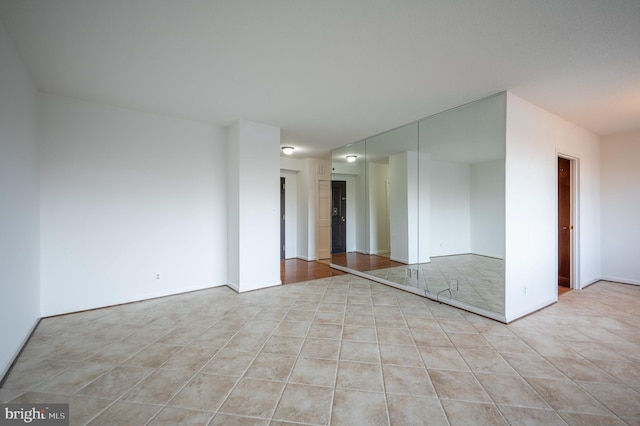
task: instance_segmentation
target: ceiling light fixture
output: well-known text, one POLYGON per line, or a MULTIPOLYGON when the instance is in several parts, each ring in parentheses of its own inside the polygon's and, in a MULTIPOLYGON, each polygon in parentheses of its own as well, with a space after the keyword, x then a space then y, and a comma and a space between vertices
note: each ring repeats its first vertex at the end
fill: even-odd
POLYGON ((349 163, 352 163, 356 161, 357 157, 357 155, 347 155, 346 158, 349 163))
POLYGON ((290 155, 293 153, 294 149, 294 147, 290 146, 283 146, 281 149, 284 154, 286 155, 290 155))

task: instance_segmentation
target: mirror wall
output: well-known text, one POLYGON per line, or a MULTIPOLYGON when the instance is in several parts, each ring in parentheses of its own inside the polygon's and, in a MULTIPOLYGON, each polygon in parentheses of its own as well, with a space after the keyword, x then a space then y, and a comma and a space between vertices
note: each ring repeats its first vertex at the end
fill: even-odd
POLYGON ((449 110, 332 151, 332 266, 493 317, 504 315, 504 233, 505 95, 500 94, 449 110))

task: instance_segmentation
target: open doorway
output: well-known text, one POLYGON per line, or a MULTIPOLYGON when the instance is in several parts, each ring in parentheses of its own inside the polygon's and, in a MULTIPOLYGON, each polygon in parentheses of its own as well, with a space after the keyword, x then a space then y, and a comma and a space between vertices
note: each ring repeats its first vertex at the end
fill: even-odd
POLYGON ((576 175, 577 167, 576 160, 566 157, 558 156, 557 161, 557 176, 558 188, 557 193, 558 197, 557 210, 557 236, 558 258, 558 272, 557 276, 558 290, 558 295, 565 293, 571 289, 576 288, 575 284, 576 280, 575 273, 575 244, 576 204, 576 175))
POLYGON ((286 181, 284 177, 280 177, 280 259, 283 260, 285 259, 285 245, 286 238, 285 228, 286 230, 285 213, 286 204, 285 201, 285 187, 286 181))

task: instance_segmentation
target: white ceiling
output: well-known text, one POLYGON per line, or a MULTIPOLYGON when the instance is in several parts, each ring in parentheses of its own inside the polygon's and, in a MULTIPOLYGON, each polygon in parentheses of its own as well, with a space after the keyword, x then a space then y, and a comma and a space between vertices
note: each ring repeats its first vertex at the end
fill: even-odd
POLYGON ((268 123, 282 128, 282 142, 298 147, 295 157, 326 156, 330 149, 502 90, 509 90, 600 135, 640 129, 640 0, 248 0, 0 0, 0 18, 41 91, 224 125, 239 119, 268 123))

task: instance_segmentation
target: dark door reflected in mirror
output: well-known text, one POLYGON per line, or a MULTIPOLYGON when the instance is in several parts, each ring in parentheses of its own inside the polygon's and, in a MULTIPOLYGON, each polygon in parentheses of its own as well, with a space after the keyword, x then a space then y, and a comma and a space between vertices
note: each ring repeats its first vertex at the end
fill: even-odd
POLYGON ((347 226, 346 207, 347 200, 346 187, 346 181, 332 181, 331 187, 332 189, 332 213, 331 240, 332 254, 341 253, 346 253, 346 230, 347 226))

